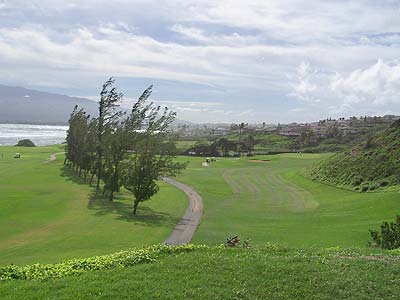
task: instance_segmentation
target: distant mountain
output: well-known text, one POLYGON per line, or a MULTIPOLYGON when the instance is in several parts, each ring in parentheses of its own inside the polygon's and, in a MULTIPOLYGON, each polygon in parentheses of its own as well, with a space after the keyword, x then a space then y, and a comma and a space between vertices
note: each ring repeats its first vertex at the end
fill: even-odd
POLYGON ((311 170, 311 175, 313 179, 335 185, 350 188, 363 192, 395 186, 400 186, 400 120, 398 120, 386 129, 371 136, 365 141, 346 151, 335 155, 320 163, 311 170))
POLYGON ((89 115, 96 115, 97 111, 97 106, 96 102, 87 99, 75 97, 71 97, 63 95, 32 90, 19 87, 13 87, 2 85, 0 85, 0 123, 15 123, 38 124, 67 124, 69 115, 76 104, 80 107, 85 109, 89 115))
MULTIPOLYGON (((28 89, 20 87, 15 87, 0 85, 0 123, 14 123, 31 124, 46 124, 63 125, 67 124, 69 116, 75 105, 77 105, 85 111, 92 116, 97 116, 97 102, 88 99, 57 94, 28 89)), ((187 125, 193 123, 177 119, 173 124, 173 128, 183 124, 187 125)))

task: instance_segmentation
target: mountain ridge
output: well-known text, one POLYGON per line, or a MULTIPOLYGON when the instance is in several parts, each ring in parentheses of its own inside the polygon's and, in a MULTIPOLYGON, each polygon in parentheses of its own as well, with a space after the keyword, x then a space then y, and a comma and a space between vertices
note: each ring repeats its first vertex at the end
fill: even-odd
MULTIPOLYGON (((89 116, 97 116, 97 101, 87 99, 82 97, 76 97, 42 91, 15 86, 8 86, 0 83, 0 124, 21 124, 44 125, 68 125, 69 116, 76 104, 85 110, 89 116)), ((176 119, 173 125, 185 124, 192 123, 187 121, 176 119)), ((120 109, 128 111, 125 107, 120 109)))

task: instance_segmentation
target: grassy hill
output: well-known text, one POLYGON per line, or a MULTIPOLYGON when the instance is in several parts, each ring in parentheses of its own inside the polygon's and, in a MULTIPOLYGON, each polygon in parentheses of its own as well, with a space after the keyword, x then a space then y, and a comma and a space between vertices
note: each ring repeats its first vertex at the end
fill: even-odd
POLYGON ((399 273, 400 263, 398 251, 371 251, 351 249, 289 249, 269 244, 268 245, 251 249, 229 249, 221 247, 186 247, 182 249, 164 251, 156 256, 149 254, 150 260, 139 261, 128 267, 115 267, 93 271, 88 271, 75 275, 44 280, 13 280, 0 283, 0 298, 5 300, 52 299, 252 299, 270 299, 274 300, 295 299, 358 299, 397 299, 400 292, 400 280, 399 273))
POLYGON ((346 151, 338 154, 324 161, 312 168, 310 172, 313 179, 324 182, 365 192, 395 186, 400 184, 400 119, 386 129, 370 137, 365 141, 346 151))

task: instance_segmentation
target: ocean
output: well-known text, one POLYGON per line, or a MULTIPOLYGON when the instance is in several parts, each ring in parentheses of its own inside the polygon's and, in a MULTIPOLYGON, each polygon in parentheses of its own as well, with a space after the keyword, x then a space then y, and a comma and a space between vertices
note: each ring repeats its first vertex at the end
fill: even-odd
POLYGON ((47 145, 58 144, 64 142, 66 137, 67 126, 38 125, 20 124, 0 124, 0 146, 9 145, 15 145, 19 140, 24 139, 29 139, 33 141, 37 146, 43 146, 47 145))

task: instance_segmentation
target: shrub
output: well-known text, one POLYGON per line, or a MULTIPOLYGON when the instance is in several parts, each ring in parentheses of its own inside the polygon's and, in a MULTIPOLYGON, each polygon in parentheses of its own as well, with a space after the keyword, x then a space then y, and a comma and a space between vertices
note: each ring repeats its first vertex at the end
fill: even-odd
POLYGON ((159 255, 187 252, 197 249, 203 249, 207 246, 186 244, 180 246, 158 245, 140 249, 133 249, 122 251, 108 255, 98 256, 80 259, 74 259, 55 264, 36 264, 20 267, 13 265, 0 267, 0 281, 12 280, 16 279, 31 280, 55 278, 65 277, 70 275, 77 274, 89 271, 106 269, 121 268, 135 265, 141 263, 154 262, 159 255))
POLYGON ((359 186, 363 181, 363 180, 362 176, 357 175, 353 177, 352 181, 352 185, 355 186, 359 186))
POLYGON ((395 249, 400 248, 400 215, 397 215, 395 221, 390 223, 386 222, 381 223, 380 232, 376 230, 370 230, 370 234, 372 238, 373 242, 368 243, 372 246, 379 247, 385 249, 395 249))
POLYGON ((389 181, 385 180, 382 180, 380 184, 381 187, 385 187, 389 185, 389 181))
POLYGON ((363 187, 362 185, 361 192, 367 192, 369 188, 369 185, 364 185, 363 187))
POLYGON ((35 147, 36 145, 29 139, 25 139, 18 141, 18 143, 14 146, 23 147, 35 147))

